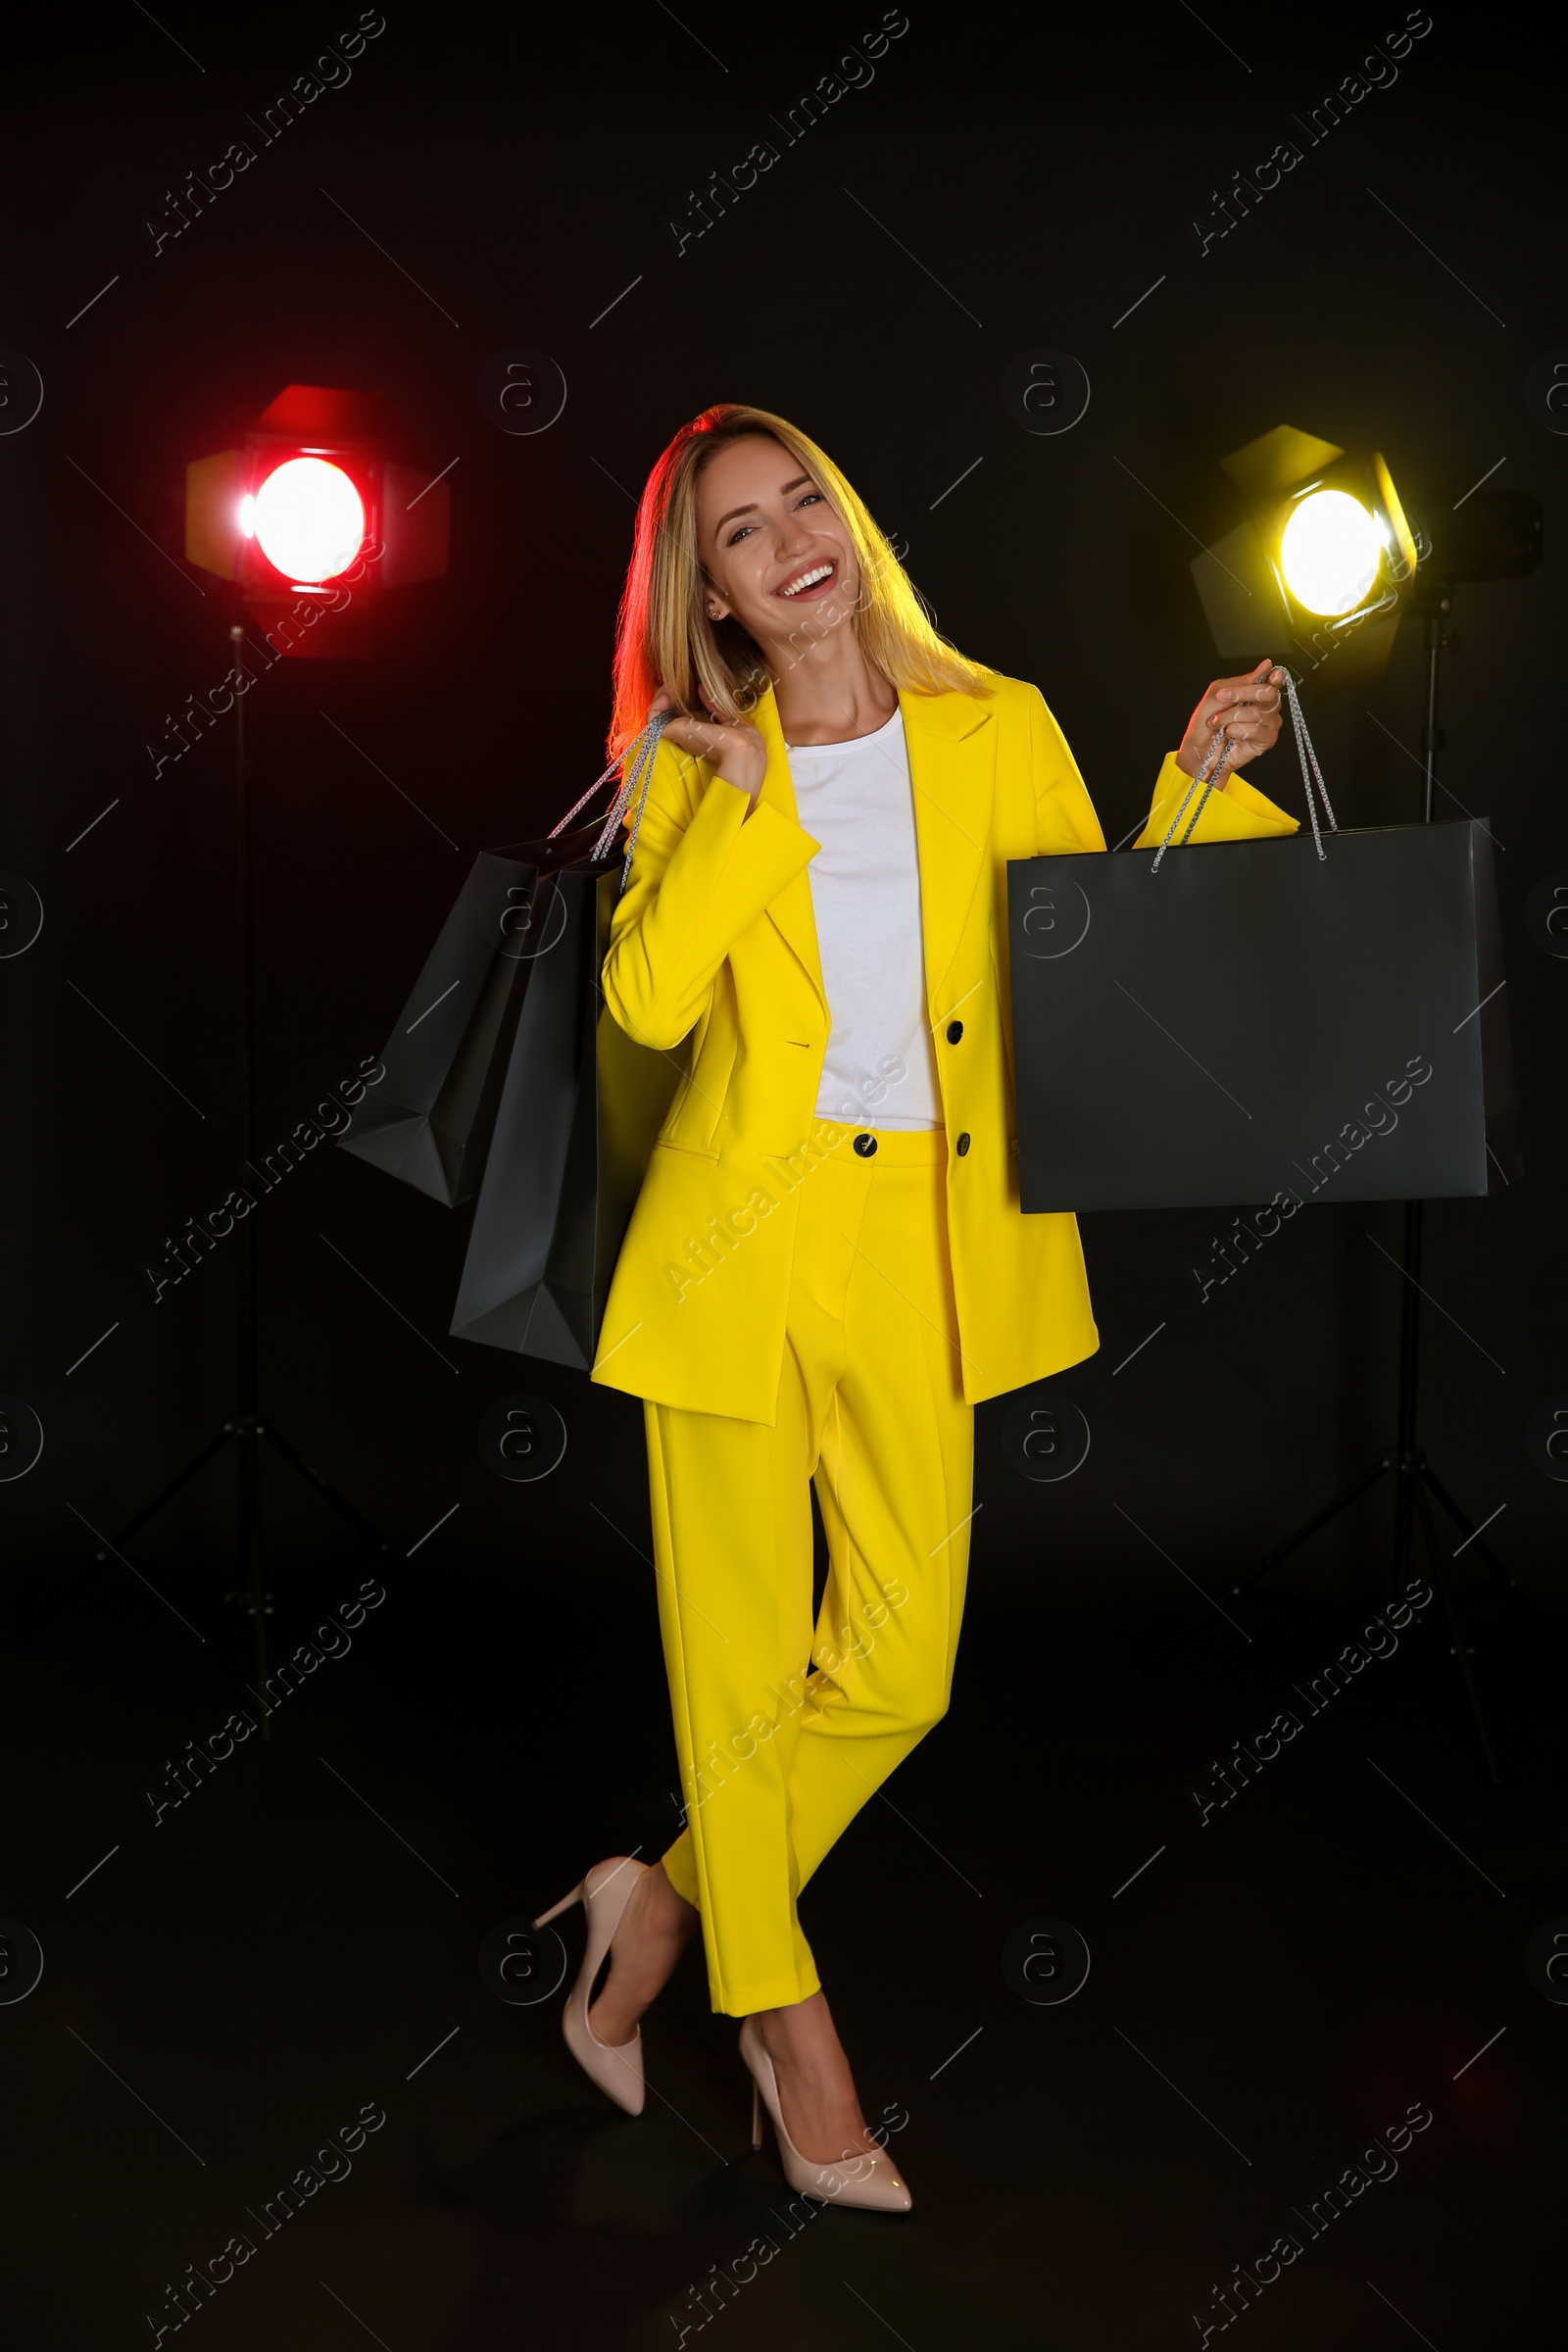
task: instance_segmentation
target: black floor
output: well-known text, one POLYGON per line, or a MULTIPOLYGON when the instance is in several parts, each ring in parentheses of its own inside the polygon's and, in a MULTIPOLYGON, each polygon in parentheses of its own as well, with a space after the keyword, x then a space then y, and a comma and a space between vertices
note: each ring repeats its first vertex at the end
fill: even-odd
MULTIPOLYGON (((8 2146, 6 2344, 21 2352, 97 2352, 157 2341, 301 2352, 473 2352, 704 2345, 1118 2352, 1229 2337, 1264 2349, 1544 2347, 1563 2341, 1560 2243, 1567 2013, 1531 1984, 1526 1942, 1568 1909, 1561 1805, 1561 1639, 1515 1595, 1480 1595, 1469 1622, 1505 1785, 1488 1783, 1438 1606, 1312 1714, 1314 1679, 1393 1592, 1392 1571, 1368 1561, 1362 1618, 1298 1598, 1255 1598, 1160 1658, 1181 1619, 1057 1614, 977 1576, 952 1715, 831 1856, 807 1897, 807 1920, 870 2118, 884 2117, 917 2201, 906 2222, 791 2205, 770 2150, 754 2157, 733 2023, 711 2017, 694 1957, 648 2023, 649 2113, 625 2120, 577 2074, 559 2035, 560 1999, 506 2006, 477 1965, 486 1933, 556 1898, 602 1853, 661 1849, 676 1823, 652 1604, 521 1562, 509 1595, 448 1554, 380 1565, 387 1595, 277 1711, 269 1744, 253 1736, 153 1823, 165 1768, 247 1702, 246 1624, 190 1576, 165 1588, 203 1642, 124 1570, 101 1571, 5 1663, 6 1913, 42 1941, 43 1980, 0 2012, 8 2146), (1003 1965, 1015 1930, 1042 1934, 1034 1971, 1072 1966, 1064 1925, 1088 1941, 1089 1978, 1068 2000, 1026 2000, 1003 1965), (1191 1791, 1285 1709, 1301 1729, 1204 1819, 1191 1791)), ((273 1648, 300 1642, 376 1567, 357 1559, 279 1587, 273 1648)))

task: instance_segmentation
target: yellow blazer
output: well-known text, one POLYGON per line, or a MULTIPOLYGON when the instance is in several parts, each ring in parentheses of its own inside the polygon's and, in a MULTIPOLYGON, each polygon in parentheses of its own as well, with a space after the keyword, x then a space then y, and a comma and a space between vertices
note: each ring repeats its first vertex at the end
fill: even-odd
MULTIPOLYGON (((751 816, 745 795, 664 742, 655 757, 629 885, 615 911, 603 978, 610 1012, 633 1039, 677 1056, 685 1074, 655 1148, 610 1292, 593 1379, 666 1405, 772 1424, 781 1366, 799 1191, 816 1161, 810 1141, 830 1026, 807 869, 818 846, 800 826, 772 692, 754 713, 768 750, 765 779, 751 816)), ((1035 686, 1001 676, 986 696, 900 694, 913 790, 926 991, 947 1133, 949 1240, 966 1398, 978 1402, 1078 1362, 1099 1347, 1075 1218, 1070 1213, 1022 1214, 1018 1197, 1006 915, 1006 861, 1046 853, 1103 851, 1103 837, 1069 747, 1035 686)), ((1239 777, 1210 797, 1195 841, 1292 833, 1297 823, 1239 777)), ((1189 780, 1167 756, 1142 840, 1158 839, 1189 780)))

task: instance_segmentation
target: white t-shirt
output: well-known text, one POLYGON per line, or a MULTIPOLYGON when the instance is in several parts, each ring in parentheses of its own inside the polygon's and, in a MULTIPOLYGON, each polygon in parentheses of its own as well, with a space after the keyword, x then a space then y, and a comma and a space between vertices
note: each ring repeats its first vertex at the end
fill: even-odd
POLYGON ((788 759, 800 824, 820 846, 808 868, 831 1028, 816 1109, 817 1117, 892 1130, 928 1129, 943 1125, 935 1054, 926 1010, 919 881, 911 781, 901 710, 880 730, 858 739, 832 745, 789 747, 788 759))

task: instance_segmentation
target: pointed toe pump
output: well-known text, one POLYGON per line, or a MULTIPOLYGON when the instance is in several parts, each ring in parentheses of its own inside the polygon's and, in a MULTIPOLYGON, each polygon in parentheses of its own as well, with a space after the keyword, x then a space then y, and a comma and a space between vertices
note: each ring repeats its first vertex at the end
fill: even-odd
POLYGON ((761 2112, 764 2105, 773 2124, 783 2172, 790 2188, 827 2203, 885 2212, 908 2212, 912 2204, 910 2193, 885 2151, 821 2165, 802 2155, 792 2142, 783 2122, 775 2072, 753 2017, 743 2022, 740 2037, 741 2054, 753 2081, 753 2148, 762 2146, 761 2112))
POLYGON ((586 1917, 586 1947, 583 1962, 563 2013, 563 2032, 568 2049, 590 2079, 628 2114, 639 2115, 646 2100, 640 2026, 628 2044, 607 2045, 595 2035, 587 2019, 595 1982, 631 1893, 647 1866, 629 1858, 612 1857, 594 1866, 578 1886, 533 1922, 537 1928, 552 1922, 580 1900, 586 1917))

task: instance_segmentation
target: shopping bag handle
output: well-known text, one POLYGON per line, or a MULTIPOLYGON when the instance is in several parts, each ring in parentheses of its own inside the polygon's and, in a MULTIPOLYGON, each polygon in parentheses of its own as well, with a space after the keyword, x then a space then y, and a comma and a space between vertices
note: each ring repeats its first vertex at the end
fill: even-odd
MULTIPOLYGON (((1330 831, 1339 830, 1325 787, 1315 752, 1302 715, 1295 677, 1288 667, 1284 669, 1285 691, 1292 718, 1314 841, 1320 862, 1326 858, 1314 796, 1314 782, 1330 831)), ((1221 733, 1183 798, 1154 857, 1151 870, 1156 872, 1196 790, 1204 787, 1178 846, 1187 846, 1208 798, 1222 774, 1229 753, 1229 739, 1221 733)))
MULTIPOLYGON (((630 764, 611 803, 588 861, 596 863, 604 858, 632 798, 640 790, 621 872, 619 892, 624 892, 646 802, 654 756, 666 724, 678 714, 673 709, 651 714, 631 749, 630 764)), ((625 752, 617 756, 551 831, 546 840, 555 840, 613 774, 626 758, 625 752)))

